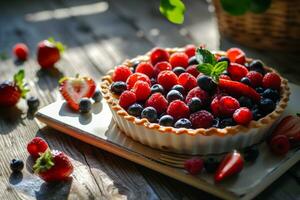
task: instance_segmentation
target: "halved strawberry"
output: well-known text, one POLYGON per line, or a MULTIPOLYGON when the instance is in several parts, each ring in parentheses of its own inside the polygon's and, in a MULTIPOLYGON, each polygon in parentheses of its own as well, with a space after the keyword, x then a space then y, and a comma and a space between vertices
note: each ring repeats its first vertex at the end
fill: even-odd
POLYGON ((96 85, 93 79, 89 77, 81 77, 77 76, 74 78, 70 77, 66 77, 62 78, 59 82, 60 83, 59 90, 62 95, 68 104, 73 110, 78 111, 79 109, 79 105, 80 99, 84 97, 91 98, 93 95, 95 91, 96 87, 96 85))

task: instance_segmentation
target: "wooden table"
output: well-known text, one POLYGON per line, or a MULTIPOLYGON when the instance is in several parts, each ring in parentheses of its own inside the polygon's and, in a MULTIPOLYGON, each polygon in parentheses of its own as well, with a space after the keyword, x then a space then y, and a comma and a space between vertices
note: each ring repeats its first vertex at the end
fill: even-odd
MULTIPOLYGON (((109 69, 126 59, 142 54, 155 46, 169 47, 182 46, 188 43, 206 43, 209 49, 225 49, 229 47, 238 45, 219 37, 215 20, 205 1, 187 1, 187 9, 186 22, 182 25, 174 25, 169 23, 159 14, 158 7, 159 2, 154 0, 143 1, 139 0, 110 0, 106 1, 84 0, 53 0, 49 1, 35 0, 27 1, 13 0, 0 2, 0 52, 8 53, 8 58, 0 62, 0 80, 11 79, 13 74, 19 69, 25 67, 26 75, 31 91, 29 95, 38 96, 43 107, 54 101, 58 97, 57 80, 64 75, 74 75, 78 73, 91 76, 97 80, 109 69), (36 44, 40 41, 51 36, 66 44, 68 48, 60 62, 56 64, 56 69, 49 72, 41 71, 35 59, 36 44), (16 42, 25 42, 31 50, 31 59, 23 64, 16 63, 11 56, 11 49, 16 42)), ((32 115, 28 114, 24 99, 16 107, 8 109, 1 108, 0 115, 0 199, 133 199, 216 199, 213 196, 121 158, 86 144, 46 127, 34 119, 32 115), (75 168, 72 179, 65 183, 53 184, 46 184, 32 173, 32 161, 28 156, 26 145, 36 134, 46 139, 52 149, 62 150, 72 158, 75 168), (12 158, 19 158, 25 161, 26 166, 22 174, 12 175, 8 164, 12 158)), ((300 193, 300 167, 299 163, 291 169, 259 196, 256 199, 300 199, 300 193)), ((244 48, 248 55, 261 58, 268 64, 276 68, 294 83, 300 84, 300 69, 297 65, 300 61, 298 56, 294 54, 273 53, 244 48)))

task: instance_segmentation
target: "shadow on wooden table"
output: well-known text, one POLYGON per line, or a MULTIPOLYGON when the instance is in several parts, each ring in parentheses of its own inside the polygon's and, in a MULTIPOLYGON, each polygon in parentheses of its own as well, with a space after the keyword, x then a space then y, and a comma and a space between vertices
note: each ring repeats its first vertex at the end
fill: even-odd
POLYGON ((50 69, 39 69, 36 74, 37 78, 38 76, 38 80, 37 82, 39 86, 42 90, 48 90, 52 91, 57 89, 59 82, 59 81, 64 75, 58 68, 54 67, 50 69))
POLYGON ((0 107, 0 134, 8 134, 16 128, 19 124, 19 123, 23 123, 23 116, 22 116, 24 112, 19 108, 16 106, 12 107, 0 107), (1 124, 5 124, 3 125, 1 125, 1 124))

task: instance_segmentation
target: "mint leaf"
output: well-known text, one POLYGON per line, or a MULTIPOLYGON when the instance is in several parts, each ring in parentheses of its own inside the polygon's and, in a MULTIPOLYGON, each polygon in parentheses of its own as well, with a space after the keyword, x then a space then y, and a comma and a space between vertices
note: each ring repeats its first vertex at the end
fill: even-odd
POLYGON ((53 44, 57 47, 60 53, 62 53, 66 48, 67 47, 60 42, 56 41, 55 40, 53 37, 49 37, 51 38, 48 38, 48 41, 53 44))
POLYGON ((197 70, 208 76, 210 76, 214 67, 212 64, 208 63, 201 63, 203 64, 199 64, 197 67, 197 70))
POLYGON ((25 77, 25 71, 22 69, 18 71, 14 76, 14 81, 19 88, 21 92, 21 97, 24 98, 26 97, 26 94, 30 91, 27 87, 26 89, 26 83, 25 85, 23 81, 25 77))
POLYGON ((219 79, 219 76, 227 69, 228 63, 225 61, 221 61, 223 62, 218 62, 213 68, 211 74, 211 76, 214 81, 214 82, 218 83, 219 79))
POLYGON ((215 54, 212 54, 209 50, 202 48, 198 48, 196 51, 196 58, 199 63, 199 64, 208 63, 212 65, 215 65, 217 61, 214 55, 215 54))
POLYGON ((160 3, 160 7, 159 9, 162 15, 164 15, 167 19, 173 23, 178 24, 182 24, 184 20, 185 6, 181 0, 161 0, 160 3))

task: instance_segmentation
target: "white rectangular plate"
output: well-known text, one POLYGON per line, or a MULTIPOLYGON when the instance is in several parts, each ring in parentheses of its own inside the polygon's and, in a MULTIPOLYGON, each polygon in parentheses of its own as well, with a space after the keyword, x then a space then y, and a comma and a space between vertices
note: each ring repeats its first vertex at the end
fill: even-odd
MULTIPOLYGON (((152 169, 193 186, 225 199, 250 199, 254 197, 262 191, 285 172, 300 159, 300 150, 296 148, 283 157, 278 157, 271 154, 265 142, 259 145, 260 154, 257 160, 252 164, 247 164, 239 175, 227 180, 220 184, 215 184, 213 180, 213 176, 202 172, 199 176, 192 176, 188 174, 182 169, 175 168, 164 164, 160 162, 161 154, 169 154, 146 146, 134 141, 119 130, 113 120, 108 105, 104 102, 93 105, 91 114, 83 115, 71 111, 63 101, 58 101, 39 110, 36 116, 39 120, 51 127, 85 142, 152 169)), ((300 87, 290 83, 291 92, 291 96, 289 104, 285 114, 294 114, 300 97, 300 87)))

